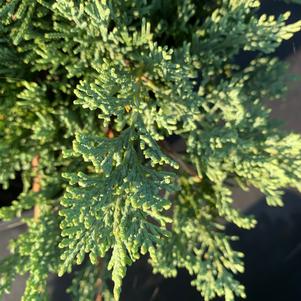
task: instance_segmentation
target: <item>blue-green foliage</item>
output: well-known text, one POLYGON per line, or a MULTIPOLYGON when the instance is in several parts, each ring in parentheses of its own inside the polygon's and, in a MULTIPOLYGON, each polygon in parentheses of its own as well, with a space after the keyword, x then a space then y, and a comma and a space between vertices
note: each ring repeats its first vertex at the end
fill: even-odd
POLYGON ((232 193, 230 183, 235 183, 244 189, 255 187, 265 194, 269 205, 282 205, 282 191, 288 187, 301 188, 301 137, 281 131, 270 117, 270 112, 263 101, 279 99, 285 91, 285 65, 270 56, 280 44, 301 29, 301 22, 287 25, 289 13, 276 17, 255 14, 260 2, 256 0, 224 0, 210 1, 180 0, 11 0, 0 2, 0 181, 5 189, 17 173, 22 175, 23 191, 11 206, 0 208, 0 219, 9 220, 36 206, 40 212, 37 217, 24 219, 28 226, 27 231, 9 244, 11 255, 0 262, 0 298, 8 292, 16 275, 29 273, 23 301, 47 300, 47 276, 51 272, 61 275, 72 270, 75 264, 80 265, 69 290, 75 300, 93 300, 100 293, 106 301, 119 299, 123 279, 129 266, 146 253, 154 271, 169 277, 175 277, 179 268, 186 268, 194 279, 192 283, 207 301, 219 296, 228 301, 245 296, 244 288, 235 278, 235 274, 243 272, 242 254, 232 249, 231 242, 237 238, 224 234, 225 221, 246 229, 254 228, 256 221, 251 217, 245 216, 232 206, 232 193), (259 54, 245 69, 235 65, 235 57, 242 51, 255 51, 259 54), (165 140, 175 134, 185 143, 185 152, 177 153, 165 140), (39 191, 32 190, 32 183, 39 177, 39 191), (107 285, 108 279, 115 281, 113 293, 107 285), (32 166, 32 158, 39 158, 37 166, 32 166))

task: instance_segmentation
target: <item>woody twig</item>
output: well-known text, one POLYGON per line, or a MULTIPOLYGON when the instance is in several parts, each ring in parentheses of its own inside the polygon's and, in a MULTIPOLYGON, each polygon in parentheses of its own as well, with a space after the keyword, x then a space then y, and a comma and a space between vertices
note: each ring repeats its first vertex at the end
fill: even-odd
POLYGON ((159 143, 159 144, 162 150, 174 160, 179 164, 180 169, 181 169, 188 174, 194 178, 199 182, 203 181, 202 180, 202 177, 199 176, 196 169, 191 165, 186 163, 180 156, 179 154, 175 152, 168 146, 166 142, 163 141, 159 143))
MULTIPOLYGON (((32 191, 35 192, 39 192, 41 189, 41 176, 38 170, 39 165, 40 157, 41 156, 38 155, 34 156, 31 163, 33 174, 35 175, 33 180, 32 187, 32 191)), ((36 220, 36 222, 39 218, 41 213, 41 209, 39 205, 37 203, 34 207, 34 220, 36 220)))

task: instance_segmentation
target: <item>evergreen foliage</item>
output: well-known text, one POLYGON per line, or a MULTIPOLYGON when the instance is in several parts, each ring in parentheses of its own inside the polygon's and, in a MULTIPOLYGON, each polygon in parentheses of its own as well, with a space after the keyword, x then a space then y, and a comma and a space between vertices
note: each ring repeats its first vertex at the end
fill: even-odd
POLYGON ((218 0, 214 1, 172 0, 9 0, 0 3, 0 183, 8 189, 10 180, 21 173, 24 190, 11 206, 0 208, 0 219, 9 220, 34 207, 40 212, 32 218, 23 218, 29 228, 9 245, 11 255, 0 262, 0 297, 9 292, 15 275, 29 273, 22 301, 47 300, 47 278, 50 273, 63 274, 80 265, 69 290, 75 300, 93 300, 101 293, 105 301, 118 300, 127 267, 147 253, 154 271, 173 278, 179 268, 186 268, 194 278, 192 283, 207 301, 219 296, 228 301, 245 296, 244 287, 235 279, 235 274, 243 272, 242 254, 232 249, 231 242, 237 238, 228 236, 223 232, 226 221, 248 230, 256 225, 254 218, 245 216, 232 206, 232 184, 247 190, 254 186, 266 195, 268 205, 281 206, 283 190, 289 186, 301 190, 301 137, 281 130, 270 117, 270 111, 263 101, 279 99, 285 91, 285 65, 269 55, 284 41, 301 29, 301 22, 288 24, 289 12, 277 17, 255 14, 261 2, 254 0, 218 0), (257 51, 257 56, 245 69, 235 65, 235 57, 243 51, 257 51), (186 152, 176 153, 166 139, 175 135, 186 143, 186 152), (114 282, 113 293, 106 284, 111 278, 114 282))

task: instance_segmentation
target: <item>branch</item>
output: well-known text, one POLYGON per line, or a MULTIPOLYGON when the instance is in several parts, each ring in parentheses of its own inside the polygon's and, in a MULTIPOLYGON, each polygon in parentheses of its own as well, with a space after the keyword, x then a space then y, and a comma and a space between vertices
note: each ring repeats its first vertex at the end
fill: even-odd
POLYGON ((103 274, 104 264, 104 259, 100 258, 98 260, 97 268, 99 273, 99 277, 96 282, 96 284, 97 292, 95 301, 101 301, 103 300, 102 296, 103 290, 103 282, 102 278, 101 278, 103 274))
MULTIPOLYGON (((33 181, 32 187, 32 191, 35 192, 39 192, 41 189, 41 176, 38 171, 38 168, 40 159, 39 155, 37 155, 33 157, 31 164, 33 173, 35 174, 33 181)), ((41 210, 40 206, 36 204, 34 207, 34 220, 38 220, 40 216, 41 210)))
POLYGON ((192 165, 188 164, 181 158, 179 153, 174 152, 168 145, 165 141, 161 141, 163 142, 159 142, 159 144, 163 151, 167 154, 174 160, 177 162, 182 170, 194 178, 197 182, 201 182, 202 181, 202 177, 198 175, 197 171, 196 170, 192 165))

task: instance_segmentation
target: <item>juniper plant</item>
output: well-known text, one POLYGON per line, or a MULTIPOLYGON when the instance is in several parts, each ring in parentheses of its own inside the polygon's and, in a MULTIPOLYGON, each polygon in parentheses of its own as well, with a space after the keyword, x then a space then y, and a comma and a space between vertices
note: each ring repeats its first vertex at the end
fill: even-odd
POLYGON ((266 195, 267 203, 273 206, 282 205, 283 190, 288 187, 301 188, 301 139, 299 135, 281 131, 272 119, 264 100, 278 100, 285 90, 285 66, 271 55, 283 40, 290 39, 301 27, 301 22, 287 25, 289 12, 278 17, 256 14, 261 2, 254 0, 218 0, 214 1, 178 0, 2 0, 0 6, 0 181, 5 189, 18 173, 22 176, 23 191, 11 205, 0 209, 0 218, 5 221, 21 215, 26 210, 36 208, 33 218, 23 218, 28 230, 10 243, 10 255, 0 262, 0 297, 9 292, 16 274, 28 274, 23 301, 47 300, 47 279, 50 272, 61 275, 80 265, 69 290, 74 300, 95 300, 99 295, 105 300, 118 300, 127 267, 147 253, 154 272, 169 277, 175 277, 179 268, 185 268, 194 278, 192 283, 207 301, 221 295, 228 301, 245 296, 244 288, 234 276, 243 271, 242 253, 232 249, 231 243, 235 238, 224 233, 226 222, 248 230, 256 225, 255 218, 244 215, 234 208, 230 183, 245 189, 255 187, 266 195), (256 57, 245 69, 235 64, 236 55, 243 52, 256 52, 256 57), (169 137, 176 137, 185 143, 185 150, 179 153, 172 148, 169 137), (107 284, 111 278, 115 282, 112 293, 107 284))

